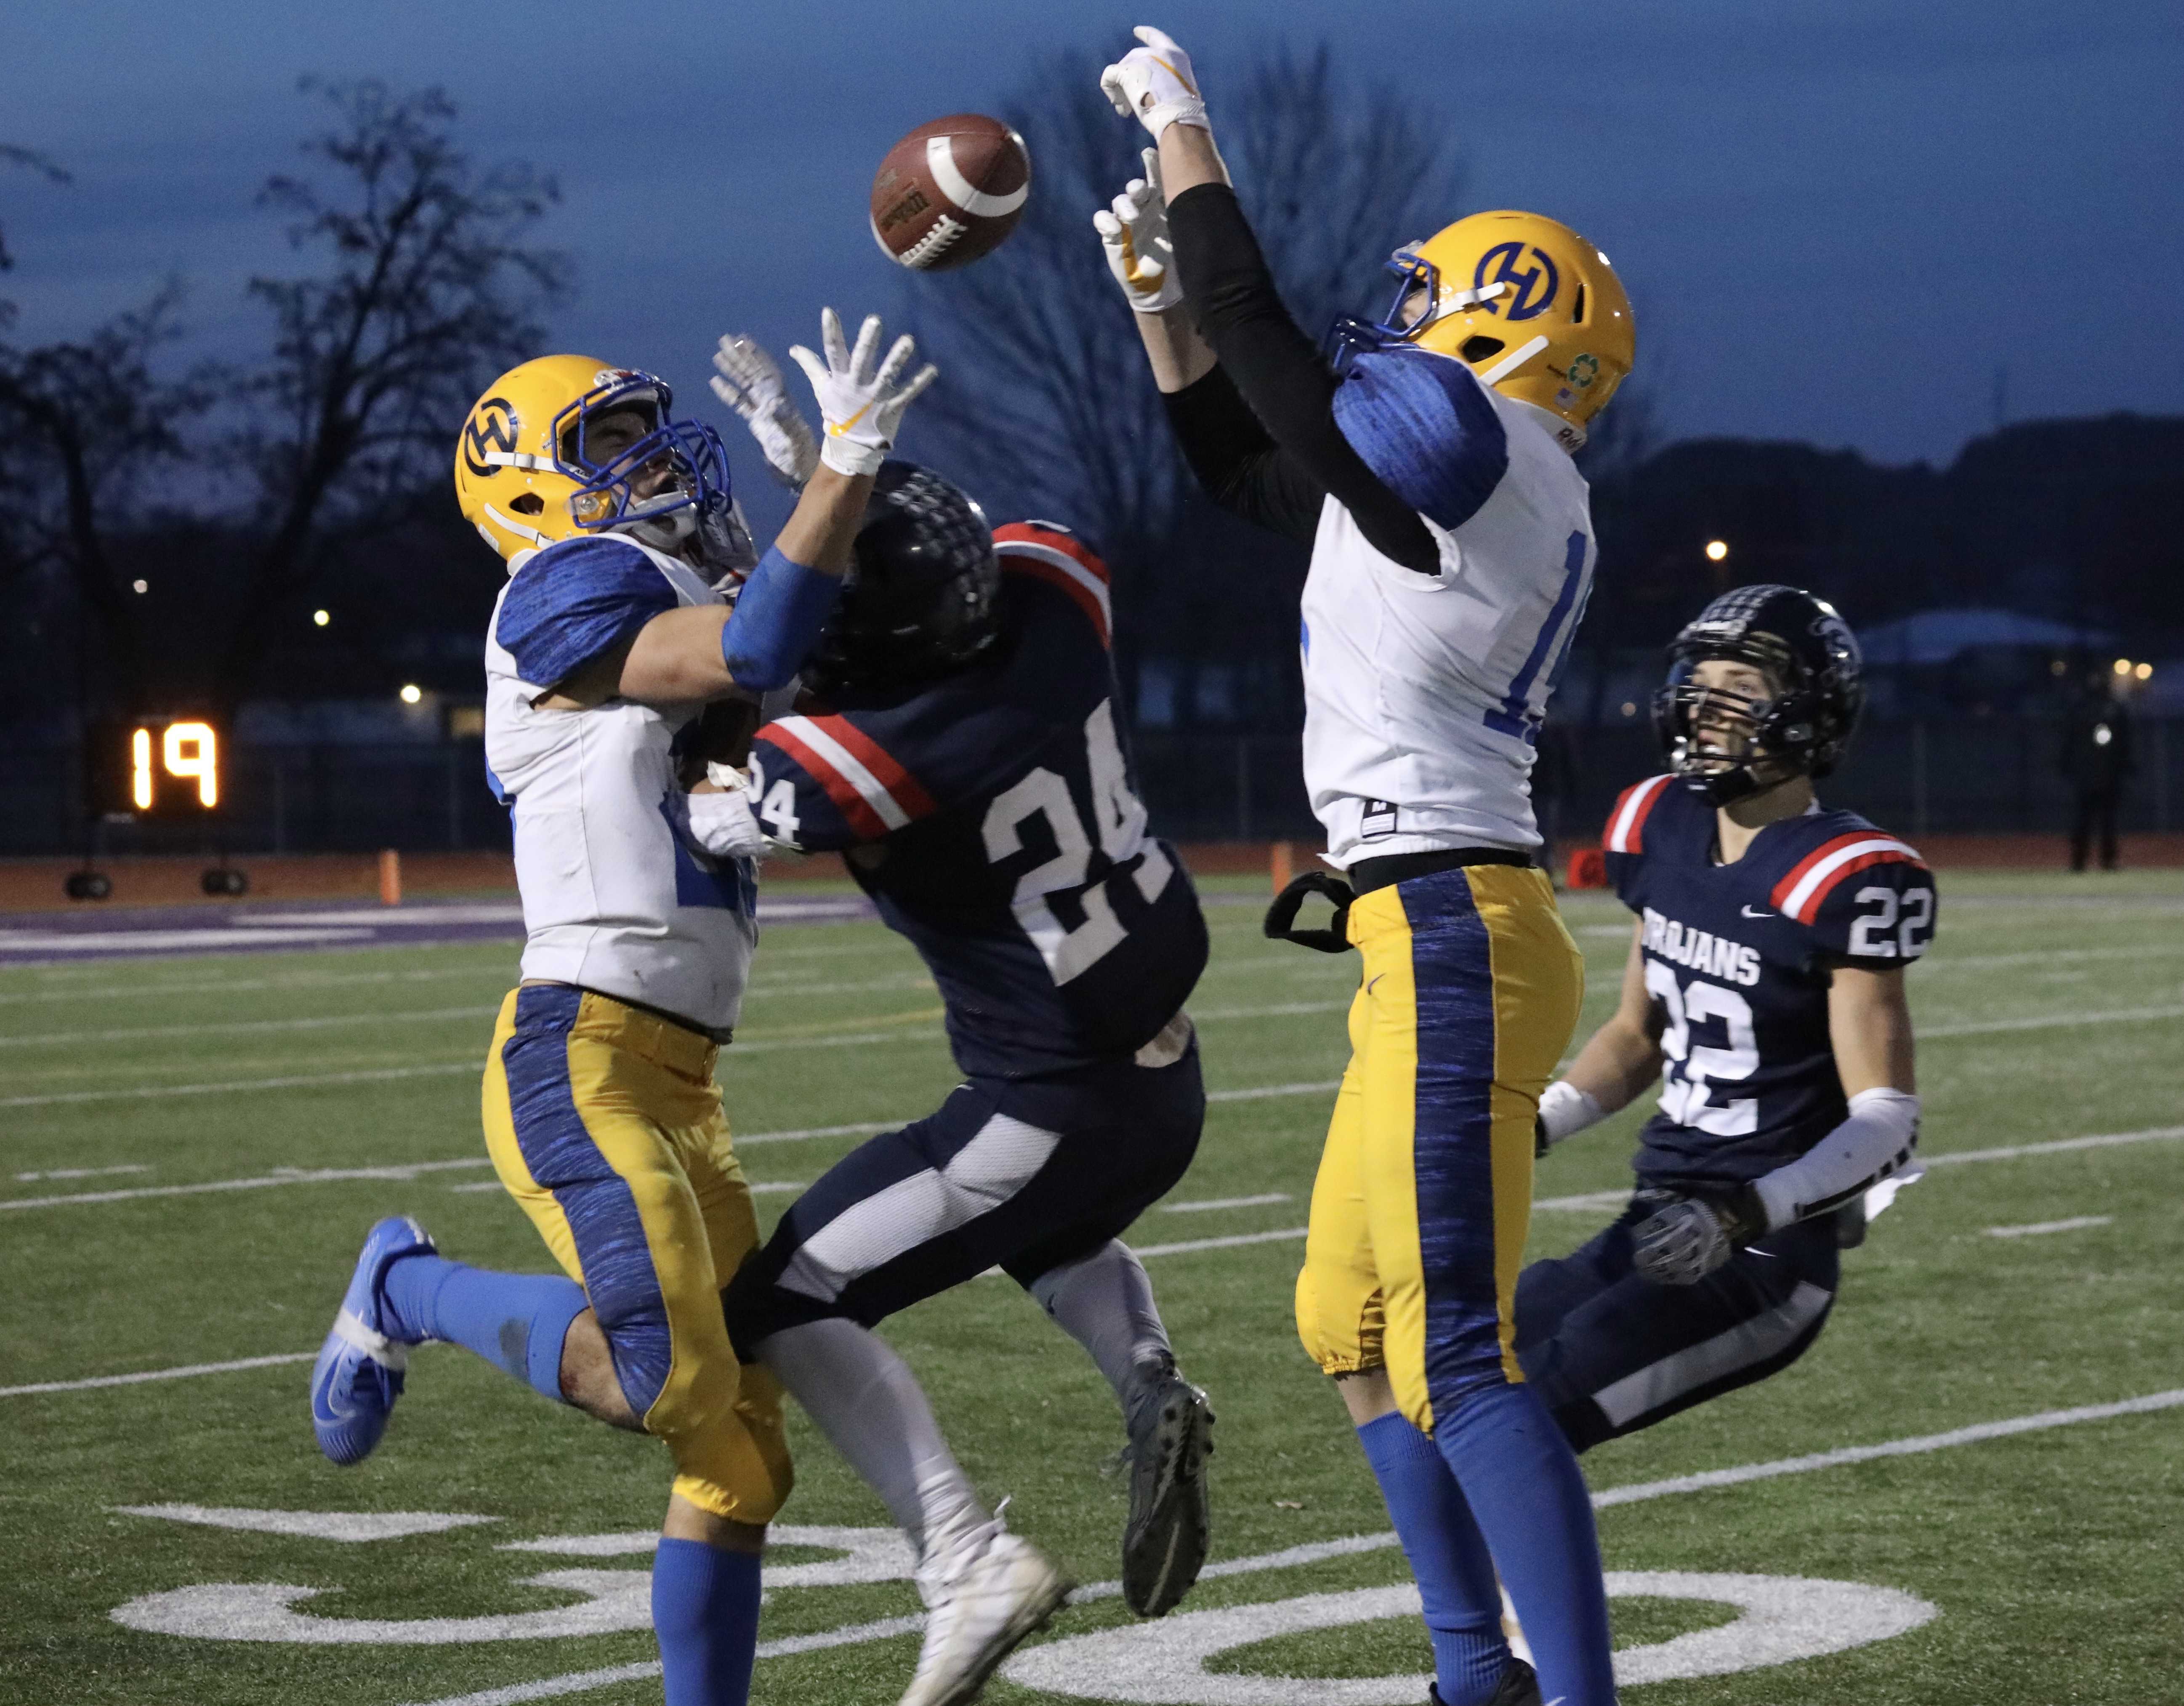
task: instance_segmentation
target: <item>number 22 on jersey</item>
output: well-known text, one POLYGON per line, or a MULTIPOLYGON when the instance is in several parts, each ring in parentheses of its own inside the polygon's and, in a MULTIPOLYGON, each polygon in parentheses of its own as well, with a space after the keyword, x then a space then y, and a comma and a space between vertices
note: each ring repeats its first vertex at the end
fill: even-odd
POLYGON ((1699 978, 1680 986, 1673 967, 1649 957, 1644 966, 1647 993, 1661 1004, 1667 1021, 1659 1043, 1664 1060, 1660 1110, 1675 1123, 1722 1136, 1748 1135, 1757 1129, 1758 1101, 1751 1097, 1713 1102, 1712 1084, 1748 1079, 1760 1066, 1752 1012, 1744 996, 1734 990, 1699 978), (1692 1044, 1692 1028, 1713 1019, 1723 1022, 1727 1046, 1692 1044))
MULTIPOLYGON (((1025 850, 1023 831, 1034 817, 1043 817, 1056 849, 1054 856, 1024 873, 1017 880, 1011 903, 1017 920, 1041 955, 1058 987, 1079 976, 1126 939, 1106 890, 1106 880, 1088 882, 1095 839, 1078 810, 1067 780, 1056 771, 1039 766, 992 800, 983 821, 983 835, 989 863, 998 864, 1025 850), (1071 897, 1083 921, 1065 927, 1051 905, 1057 896, 1071 897)), ((1131 875, 1145 902, 1156 900, 1173 876, 1173 866, 1159 845, 1145 842, 1145 810, 1130 789, 1109 701, 1102 700, 1085 723, 1088 769, 1099 850, 1117 866, 1140 858, 1131 875)))

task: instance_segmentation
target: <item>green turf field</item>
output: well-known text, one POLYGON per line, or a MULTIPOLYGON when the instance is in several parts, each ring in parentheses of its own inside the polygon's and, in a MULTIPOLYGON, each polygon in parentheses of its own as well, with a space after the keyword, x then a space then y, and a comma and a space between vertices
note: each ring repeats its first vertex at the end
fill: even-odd
MULTIPOLYGON (((421 1351, 388 1441, 366 1465, 336 1470, 313 1447, 304 1385, 365 1227, 393 1209, 417 1213, 449 1253, 489 1266, 543 1268, 543 1249, 482 1163, 476 1068, 514 959, 505 945, 140 962, 0 973, 0 1700, 44 1703, 657 1703, 640 1551, 509 1549, 513 1543, 649 1530, 666 1497, 665 1453, 538 1400, 454 1348, 421 1351), (365 1540, 330 1538, 323 1513, 427 1513, 485 1519, 365 1540), (291 1514, 240 1530, 119 1509, 163 1505, 291 1514), (98 1377, 286 1356, 298 1359, 153 1381, 80 1385, 98 1377), (277 1182, 167 1195, 109 1195, 247 1179, 277 1182), (622 1680, 527 1687, 602 1670, 622 1680)), ((1942 1161, 1846 1259, 1842 1299, 1816 1349, 1784 1375, 1588 1456, 1623 1648, 1679 1647, 1631 1660, 1633 1702, 1956 1706, 2184 1701, 2184 1407, 2053 1418, 2184 1387, 2184 878, 1946 877, 1937 951, 1913 974, 1927 1158, 1942 1161), (1970 1153, 2139 1132, 2144 1140, 1971 1159, 1970 1153), (2052 1424, 1949 1443, 1933 1436, 2043 1415, 2052 1424), (1676 1478, 1758 1464, 1769 1475, 1693 1488, 1676 1478), (1908 1441, 1900 1452, 1811 1464, 1813 1455, 1908 1441)), ((1180 1614, 1136 1634, 1112 1593, 1067 1610, 1018 1671, 1086 1698, 1276 1706, 1423 1699, 1423 1686, 1278 1681, 1416 1675, 1429 1655, 1393 1592, 1406 1574, 1340 1405, 1295 1344, 1289 1298, 1354 962, 1264 942, 1254 906, 1215 907, 1215 960, 1195 999, 1209 1084, 1217 1101, 1192 1174, 1136 1229, 1179 1351, 1219 1410, 1215 1558, 1245 1566, 1202 1582, 1180 1614)), ((1121 1428, 1091 1367, 1006 1280, 983 1280, 892 1324, 972 1474, 1084 1584, 1113 1581, 1124 1482, 1101 1474, 1121 1428)), ((933 992, 907 949, 872 925, 772 934, 722 1080, 738 1132, 765 1135, 916 1117, 952 1084, 933 992)), ((760 1703, 889 1703, 910 1675, 915 1592, 901 1580, 828 1582, 842 1547, 783 1547, 755 1696, 760 1703)), ((784 1522, 878 1529, 882 1510, 798 1420, 799 1486, 784 1522)), ((1641 1107, 1557 1152, 1538 1183, 1548 1202, 1617 1188, 1641 1107)), ((856 1140, 777 1135, 744 1154, 768 1217, 856 1140)), ((1610 1004, 1630 927, 1612 900, 1588 894, 1567 906, 1594 974, 1588 1028, 1610 1004)), ((1610 1217, 1601 1201, 1536 1214, 1535 1250, 1569 1248, 1610 1217)), ((995 1703, 1061 1698, 997 1681, 995 1703)))

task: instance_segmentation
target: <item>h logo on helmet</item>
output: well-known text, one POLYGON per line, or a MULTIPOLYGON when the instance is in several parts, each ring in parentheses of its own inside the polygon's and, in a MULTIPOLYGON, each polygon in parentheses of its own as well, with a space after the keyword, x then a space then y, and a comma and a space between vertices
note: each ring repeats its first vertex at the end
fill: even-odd
POLYGON ((1535 318, 1552 304, 1560 286, 1558 270, 1550 256, 1542 249, 1513 239, 1491 247, 1482 254, 1474 270, 1474 287, 1478 290, 1495 282, 1508 285, 1511 293, 1505 301, 1492 298, 1479 304, 1492 312, 1505 313, 1508 321, 1516 322, 1535 318))
POLYGON ((489 453, 513 454, 517 447, 519 421, 514 409, 507 400, 497 396, 484 399, 477 406, 464 431, 463 443, 465 463, 472 476, 487 478, 495 473, 495 466, 486 460, 489 453))

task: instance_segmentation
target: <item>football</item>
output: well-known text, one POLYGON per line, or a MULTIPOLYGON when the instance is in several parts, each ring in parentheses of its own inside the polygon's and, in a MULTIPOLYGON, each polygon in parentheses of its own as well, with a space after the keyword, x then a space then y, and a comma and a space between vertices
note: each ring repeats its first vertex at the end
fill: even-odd
POLYGON ((935 271, 960 267, 993 251, 1011 231, 1028 201, 1031 168, 1022 136, 998 120, 981 114, 962 114, 938 119, 912 130, 889 149, 878 170, 871 193, 871 224, 876 241, 894 260, 912 270, 935 271))

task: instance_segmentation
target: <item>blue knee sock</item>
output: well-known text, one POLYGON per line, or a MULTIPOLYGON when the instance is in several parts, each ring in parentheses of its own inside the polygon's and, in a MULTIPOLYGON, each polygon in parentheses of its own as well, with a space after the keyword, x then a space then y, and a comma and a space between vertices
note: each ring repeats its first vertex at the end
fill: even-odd
POLYGON ((1527 1385, 1495 1384, 1466 1395, 1450 1413, 1436 1415, 1435 1441, 1455 1475, 1509 1593, 1534 1655, 1543 1698, 1574 1706, 1614 1706, 1614 1691, 1607 1617, 1595 1524, 1588 1491, 1574 1453, 1547 1410, 1527 1385))
POLYGON ((549 1397, 561 1402, 560 1369, 563 1346, 571 1322, 589 1305, 583 1289, 561 1275, 506 1274, 475 1268, 432 1255, 420 1254, 398 1259, 387 1268, 381 1290, 398 1336, 459 1343, 549 1397))
POLYGON ((725 1552, 696 1541, 665 1538, 660 1543, 652 1573, 652 1608, 665 1681, 666 1706, 745 1706, 753 1669, 760 1603, 760 1560, 757 1554, 725 1552))
POLYGON ((1501 1625, 1501 1597, 1492 1560, 1455 1479, 1432 1441, 1401 1414, 1390 1413, 1357 1429, 1419 1588, 1435 1653, 1439 1691, 1446 1706, 1474 1706, 1492 1698, 1510 1654, 1501 1625))

